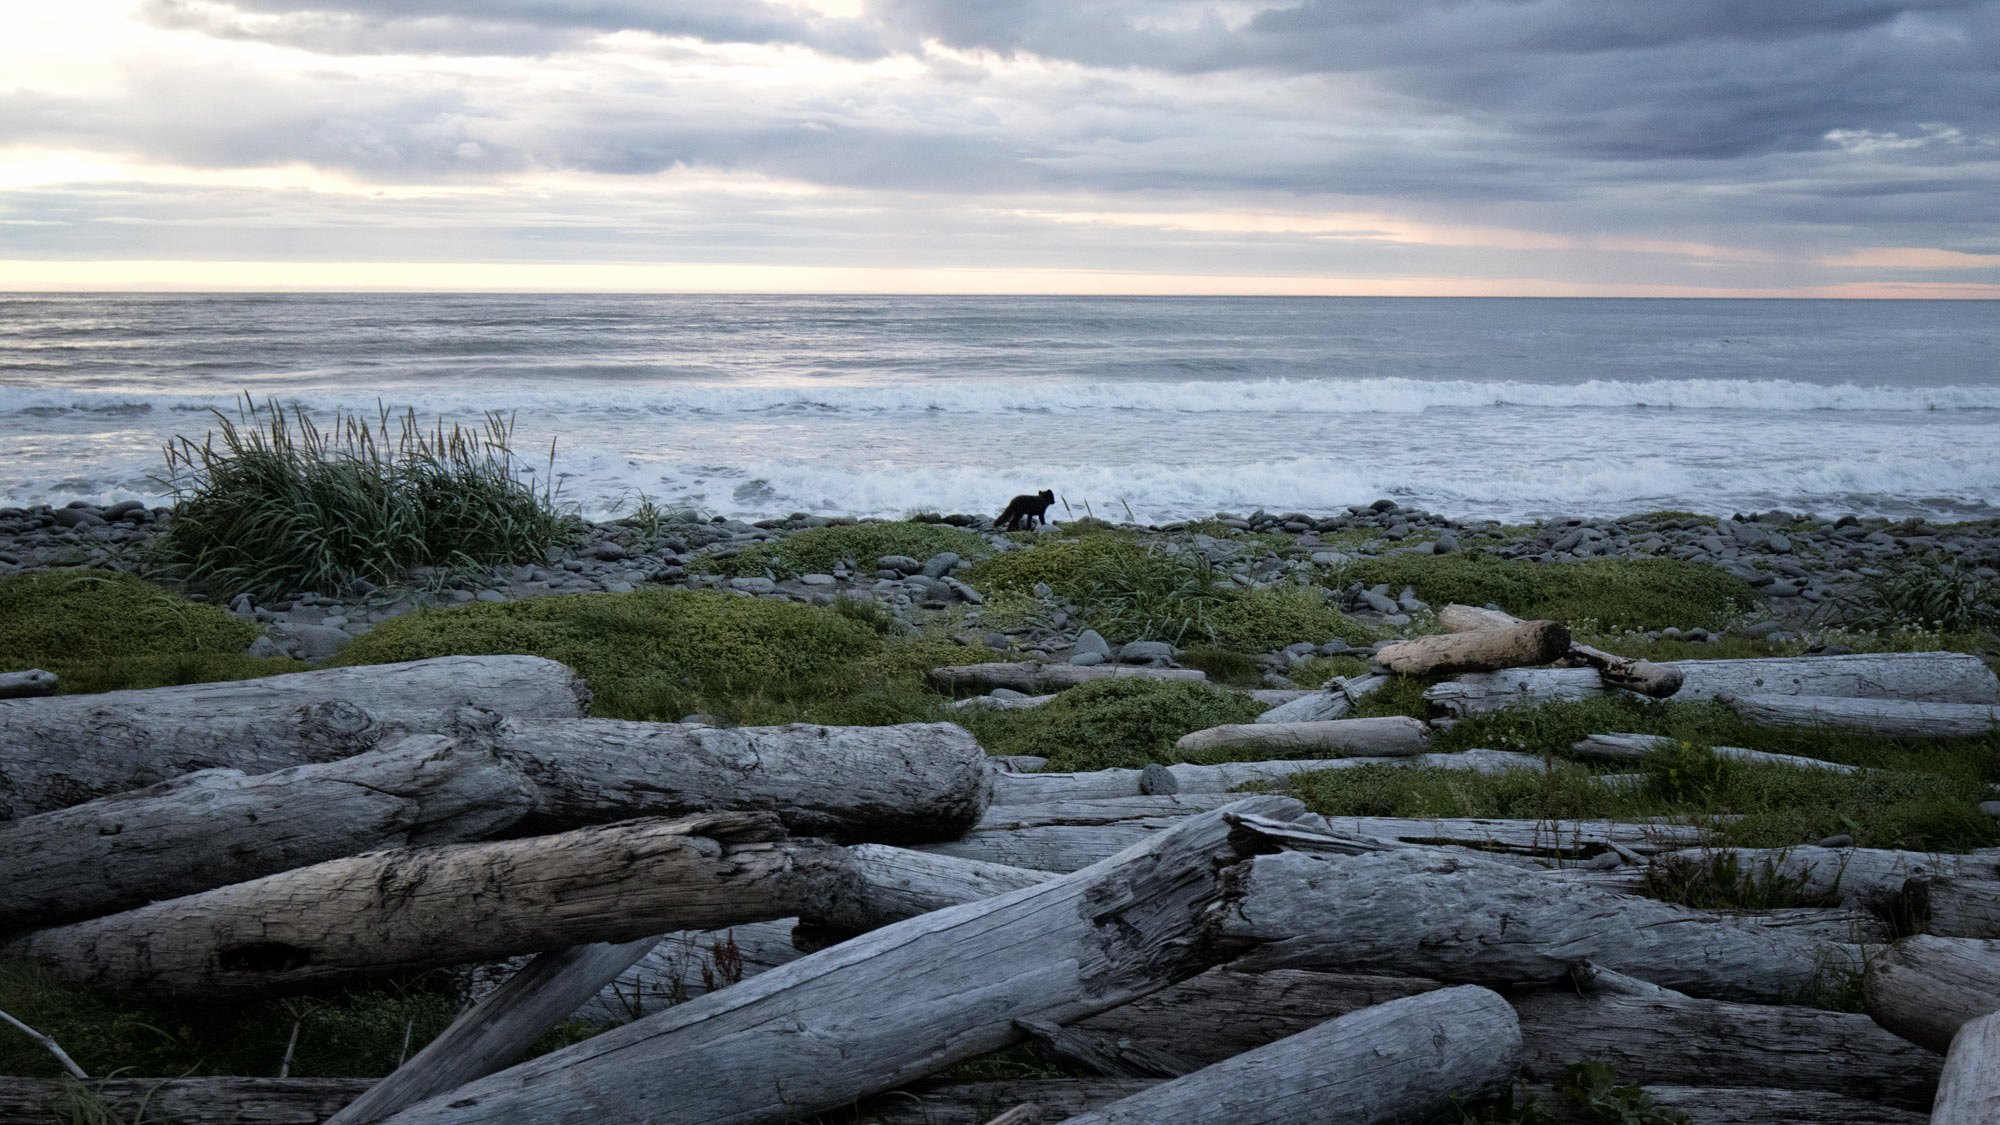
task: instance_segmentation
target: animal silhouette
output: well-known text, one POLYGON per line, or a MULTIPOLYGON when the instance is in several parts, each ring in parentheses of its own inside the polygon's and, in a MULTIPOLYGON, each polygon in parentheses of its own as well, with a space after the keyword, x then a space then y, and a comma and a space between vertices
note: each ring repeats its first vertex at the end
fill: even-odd
POLYGON ((1013 498, 995 521, 998 528, 1007 531, 1031 529, 1037 520, 1046 525, 1046 510, 1056 501, 1052 490, 1045 489, 1034 495, 1020 495, 1013 498))

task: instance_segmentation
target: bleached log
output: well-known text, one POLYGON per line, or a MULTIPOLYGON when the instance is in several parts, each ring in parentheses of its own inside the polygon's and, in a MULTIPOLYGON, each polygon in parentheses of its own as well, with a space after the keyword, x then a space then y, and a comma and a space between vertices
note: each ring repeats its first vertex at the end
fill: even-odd
POLYGON ((1954 1036, 1938 1087, 1930 1125, 1992 1125, 2000 1120, 2000 1013, 1980 1017, 1964 1024, 1954 1036))
POLYGON ((0 888, 0 916, 10 930, 99 914, 254 878, 371 849, 481 839, 524 820, 548 830, 639 816, 687 815, 712 811, 773 811, 794 831, 839 839, 916 840, 953 838, 974 822, 987 799, 987 759, 977 741, 950 723, 838 729, 811 725, 728 729, 590 719, 508 719, 472 738, 456 742, 436 736, 414 736, 362 755, 250 777, 234 771, 204 771, 153 787, 0 824, 0 867, 17 875, 0 888))
POLYGON ((811 724, 733 728, 597 719, 567 720, 508 717, 491 736, 498 752, 521 765, 543 795, 536 819, 561 826, 645 815, 680 815, 721 809, 773 811, 793 832, 837 839, 894 842, 953 838, 976 821, 989 799, 988 759, 976 740, 961 727, 943 722, 875 727, 830 727, 811 724))
POLYGON ((1342 719, 1317 722, 1229 724, 1193 732, 1178 739, 1174 746, 1181 752, 1192 752, 1221 746, 1292 751, 1321 751, 1366 756, 1403 756, 1423 753, 1429 747, 1430 729, 1420 721, 1403 715, 1374 718, 1342 719))
POLYGON ((1052 873, 883 845, 861 844, 812 857, 796 901, 802 920, 821 929, 850 934, 865 932, 949 906, 988 899, 1056 878, 1052 873))
POLYGON ((1324 721, 1342 718, 1366 695, 1379 689, 1390 681, 1390 675, 1368 674, 1351 678, 1340 677, 1331 682, 1325 690, 1305 693, 1298 698, 1277 705, 1257 716, 1255 723, 1285 723, 1324 721))
POLYGON ((571 1013, 571 1018, 600 1027, 625 1024, 799 959, 806 954, 794 946, 793 935, 798 919, 749 923, 713 931, 679 931, 664 936, 641 958, 571 1013))
MULTIPOLYGON (((1461 752, 1391 757, 1358 757, 1219 763, 1211 766, 1182 763, 1162 767, 1173 780, 1175 795, 1228 792, 1248 783, 1284 785, 1302 773, 1380 765, 1409 768, 1459 769, 1492 775, 1514 769, 1543 770, 1543 759, 1516 752, 1476 749, 1461 752)), ((1078 773, 995 774, 993 805, 1031 805, 1059 801, 1111 799, 1147 795, 1142 792, 1142 770, 1113 769, 1078 773)))
MULTIPOLYGON (((388 1118, 399 1125, 514 1121, 595 1123, 643 1119, 735 1125, 810 1116, 1018 1040, 1014 1020, 1074 1021, 1200 972, 1213 954, 1195 937, 1227 870, 1242 862, 1248 843, 1223 813, 1186 818, 1177 828, 1087 870, 988 900, 940 910, 853 939, 734 986, 480 1080, 388 1118)), ((1278 798, 1250 798, 1234 808, 1284 817, 1299 815, 1298 803, 1278 798)))
POLYGON ((984 688, 1004 687, 1031 695, 1057 691, 1083 683, 1112 678, 1131 678, 1206 683, 1206 673, 1197 669, 1173 669, 1123 665, 1086 666, 1024 662, 1020 663, 990 663, 932 668, 925 675, 932 685, 944 690, 975 687, 984 688))
POLYGON ((1940 937, 2000 939, 2000 879, 1921 875, 1908 880, 1903 890, 1901 903, 1909 916, 1920 921, 1927 933, 1940 937))
POLYGON ((1075 1027, 1064 1027, 1040 1021, 1016 1020, 1016 1026, 1049 1054, 1061 1061, 1110 1078, 1170 1078, 1183 1076, 1200 1069, 1200 1065, 1170 1053, 1136 1044, 1129 1040, 1075 1027))
POLYGON ((1257 857, 1230 875, 1230 894, 1213 921, 1215 938, 1246 949, 1235 963, 1248 970, 1283 968, 1393 972, 1445 981, 1507 987, 1558 982, 1579 959, 1695 996, 1773 1002, 1803 994, 1829 971, 1860 969, 1860 951, 1680 906, 1543 878, 1536 872, 1459 852, 1413 846, 1348 855, 1285 852, 1257 857))
MULTIPOLYGON (((1658 1110, 1682 1114, 1700 1125, 1926 1125, 1927 1114, 1827 1091, 1657 1084, 1641 1086, 1658 1110)), ((1599 1125, 1601 1117, 1562 1117, 1563 1125, 1599 1125)), ((1560 1097, 1550 1097, 1537 1104, 1561 1107, 1565 1103, 1560 1097)))
MULTIPOLYGON (((1661 750, 1678 748, 1679 740, 1666 736, 1619 733, 1615 734, 1593 734, 1571 745, 1571 752, 1581 757, 1615 761, 1642 760, 1661 750)), ((1798 768, 1823 769, 1843 774, 1857 773, 1859 767, 1799 756, 1760 751, 1740 747, 1716 746, 1711 749, 1717 758, 1761 764, 1782 765, 1798 768)))
POLYGON ((1039 695, 1024 695, 1012 694, 1005 696, 991 694, 971 697, 954 701, 949 705, 956 710, 980 709, 999 710, 1020 710, 1041 706, 1057 698, 1056 692, 1039 695))
POLYGON ((1867 1012, 1883 1027, 1911 1041, 1943 1054, 1961 1025, 2000 1009, 2000 941, 1919 935, 1899 941, 1869 962, 1862 984, 1867 1012))
POLYGON ((496 1071, 521 1055, 534 1041, 653 948, 656 937, 619 944, 594 943, 541 954, 469 1009, 417 1054, 330 1117, 323 1125, 367 1125, 401 1108, 496 1071))
POLYGON ((1466 632, 1429 635, 1389 645, 1376 652, 1374 661, 1399 674, 1419 676, 1479 672, 1547 664, 1567 652, 1571 643, 1568 627, 1553 621, 1529 621, 1466 632))
MULTIPOLYGON (((1684 682, 1684 674, 1674 666, 1618 656, 1572 640, 1562 658, 1572 666, 1595 668, 1606 687, 1626 690, 1650 697, 1663 698, 1676 694, 1684 682)), ((1499 629, 1521 624, 1520 620, 1509 614, 1452 603, 1438 613, 1439 625, 1451 633, 1499 629)))
MULTIPOLYGON (((1192 793, 1181 795, 1058 802, 1035 806, 994 805, 973 829, 956 841, 918 845, 916 849, 1046 871, 1075 871, 1174 825, 1189 813, 1217 807, 1231 795, 1192 793)), ((1430 818, 1340 817, 1323 820, 1333 831, 1411 843, 1463 847, 1504 854, 1558 858, 1587 858, 1617 847, 1642 855, 1700 844, 1705 834, 1698 827, 1666 823, 1627 823, 1611 821, 1539 821, 1480 818, 1430 818)))
POLYGON ((1994 705, 1825 696, 1803 697, 1722 694, 1716 697, 1744 720, 1763 725, 1783 727, 1833 727, 1865 731, 1883 737, 1908 738, 1958 738, 1979 737, 2000 730, 2000 706, 1994 705))
POLYGON ((1438 982, 1417 978, 1284 970, 1248 974, 1226 965, 1074 1024, 1079 1029, 1126 1040, 1207 1065, 1270 1043, 1357 1010, 1442 987, 1438 982))
POLYGON ((461 727, 458 707, 483 707, 519 716, 580 717, 590 697, 575 673, 561 664, 531 656, 445 657, 397 664, 318 669, 257 679, 107 693, 0 700, 0 744, 10 750, 0 761, 0 818, 20 817, 150 785, 202 769, 227 768, 262 774, 300 764, 331 761, 374 749, 392 734, 449 733, 461 727))
POLYGON ((56 695, 60 688, 59 679, 55 674, 41 669, 31 669, 22 671, 0 673, 0 699, 13 699, 56 695))
POLYGON ((224 996, 292 991, 387 973, 493 959, 601 940, 623 942, 677 928, 707 928, 796 914, 802 890, 791 869, 831 847, 814 841, 777 842, 783 833, 769 813, 722 813, 667 821, 638 821, 529 839, 396 850, 334 860, 93 920, 29 933, 6 942, 7 951, 41 960, 71 979, 132 992, 213 999, 224 996))
POLYGON ((1162 1121, 1197 1125, 1298 1125, 1335 1120, 1356 1125, 1386 1125, 1425 1120, 1448 1107, 1453 1095, 1474 1099, 1509 1086, 1518 1067, 1521 1039, 1516 1014, 1500 996, 1481 987, 1456 987, 1410 996, 1346 1015, 1069 1120, 1069 1125, 1156 1125, 1162 1121))
MULTIPOLYGON (((1674 697, 1681 700, 1710 699, 1722 694, 1824 696, 1989 704, 2000 702, 2000 680, 1976 655, 1935 652, 1677 661, 1667 665, 1683 672, 1684 682, 1674 697)), ((1514 706, 1591 698, 1613 692, 1593 668, 1523 669, 1471 674, 1427 688, 1424 697, 1436 710, 1458 717, 1514 706)))
POLYGON ((1934 1052, 1889 1033, 1865 1015, 1778 1004, 1748 1004, 1694 998, 1666 989, 1623 981, 1585 965, 1558 987, 1515 994, 1509 997, 1520 1017, 1524 1041, 1523 1064, 1533 1081, 1552 1082, 1571 1062, 1611 1062, 1621 1082, 1646 1086, 1659 1084, 1819 1090, 1911 1109, 1928 1108, 1943 1060, 1934 1052))
MULTIPOLYGON (((1981 881, 2000 879, 2000 849, 1984 849, 1962 855, 1859 848, 1827 848, 1803 845, 1772 849, 1713 847, 1659 853, 1652 858, 1653 874, 1672 876, 1671 868, 1689 866, 1706 872, 1719 863, 1731 864, 1747 888, 1766 890, 1780 884, 1788 893, 1885 913, 1907 912, 1906 889, 1910 881, 1931 875, 1981 881)), ((1555 874, 1557 878, 1580 880, 1602 887, 1643 894, 1649 877, 1647 868, 1628 867, 1605 872, 1568 870, 1555 874)))
POLYGON ((103 1102, 103 1109, 71 1101, 70 1087, 57 1080, 0 1076, 0 1122, 100 1121, 182 1125, 315 1125, 366 1089, 373 1080, 364 1078, 301 1078, 207 1077, 185 1078, 133 1077, 93 1079, 83 1084, 83 1091, 103 1102))
POLYGON ((434 735, 417 735, 351 758, 250 776, 234 770, 205 770, 140 790, 0 823, 0 869, 10 874, 0 885, 0 929, 17 930, 105 914, 161 899, 169 899, 369 850, 482 838, 514 825, 534 808, 539 794, 518 769, 479 744, 434 735))
POLYGON ((1158 1079, 1069 1078, 1055 1079, 980 1081, 923 1080, 860 1102, 853 1119, 872 1125, 995 1125, 1006 1106, 1029 1109, 1034 1116, 1027 1119, 1043 1125, 1051 1125, 1151 1087, 1158 1079))

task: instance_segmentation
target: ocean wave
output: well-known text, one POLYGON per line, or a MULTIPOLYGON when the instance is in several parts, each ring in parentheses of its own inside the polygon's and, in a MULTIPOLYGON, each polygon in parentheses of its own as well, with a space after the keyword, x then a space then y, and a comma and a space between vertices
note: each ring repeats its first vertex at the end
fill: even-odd
MULTIPOLYGON (((1229 381, 1080 381, 955 379, 885 385, 811 383, 776 385, 679 381, 645 386, 574 379, 533 390, 488 384, 475 393, 441 386, 360 386, 337 390, 270 386, 283 400, 324 414, 344 410, 374 413, 378 399, 393 409, 449 417, 477 416, 489 410, 537 415, 681 416, 970 414, 974 415, 1114 413, 1345 415, 1350 414, 1416 414, 1431 410, 1500 409, 1662 409, 1789 413, 1810 411, 1945 412, 2000 410, 2000 385, 1893 386, 1882 384, 1818 384, 1793 380, 1590 380, 1568 384, 1507 381, 1393 379, 1272 379, 1229 381)), ((206 393, 134 394, 129 391, 0 387, 0 414, 163 410, 235 412, 241 399, 206 393)))

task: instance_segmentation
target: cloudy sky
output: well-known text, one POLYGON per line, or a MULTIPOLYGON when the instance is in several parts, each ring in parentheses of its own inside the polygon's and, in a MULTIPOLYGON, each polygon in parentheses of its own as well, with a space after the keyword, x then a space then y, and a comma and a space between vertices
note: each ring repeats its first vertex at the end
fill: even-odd
POLYGON ((393 0, 66 0, 0 5, 0 287, 476 287, 700 290, 2000 296, 2000 0, 393 0))

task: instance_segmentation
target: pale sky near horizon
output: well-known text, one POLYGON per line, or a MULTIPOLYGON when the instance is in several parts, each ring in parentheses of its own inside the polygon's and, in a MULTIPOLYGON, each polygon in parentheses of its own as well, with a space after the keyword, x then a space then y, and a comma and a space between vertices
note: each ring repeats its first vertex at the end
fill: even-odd
POLYGON ((0 289, 456 289, 881 292, 2000 297, 2000 0, 861 0, 71 0, 59 6, 0 0, 0 289))

